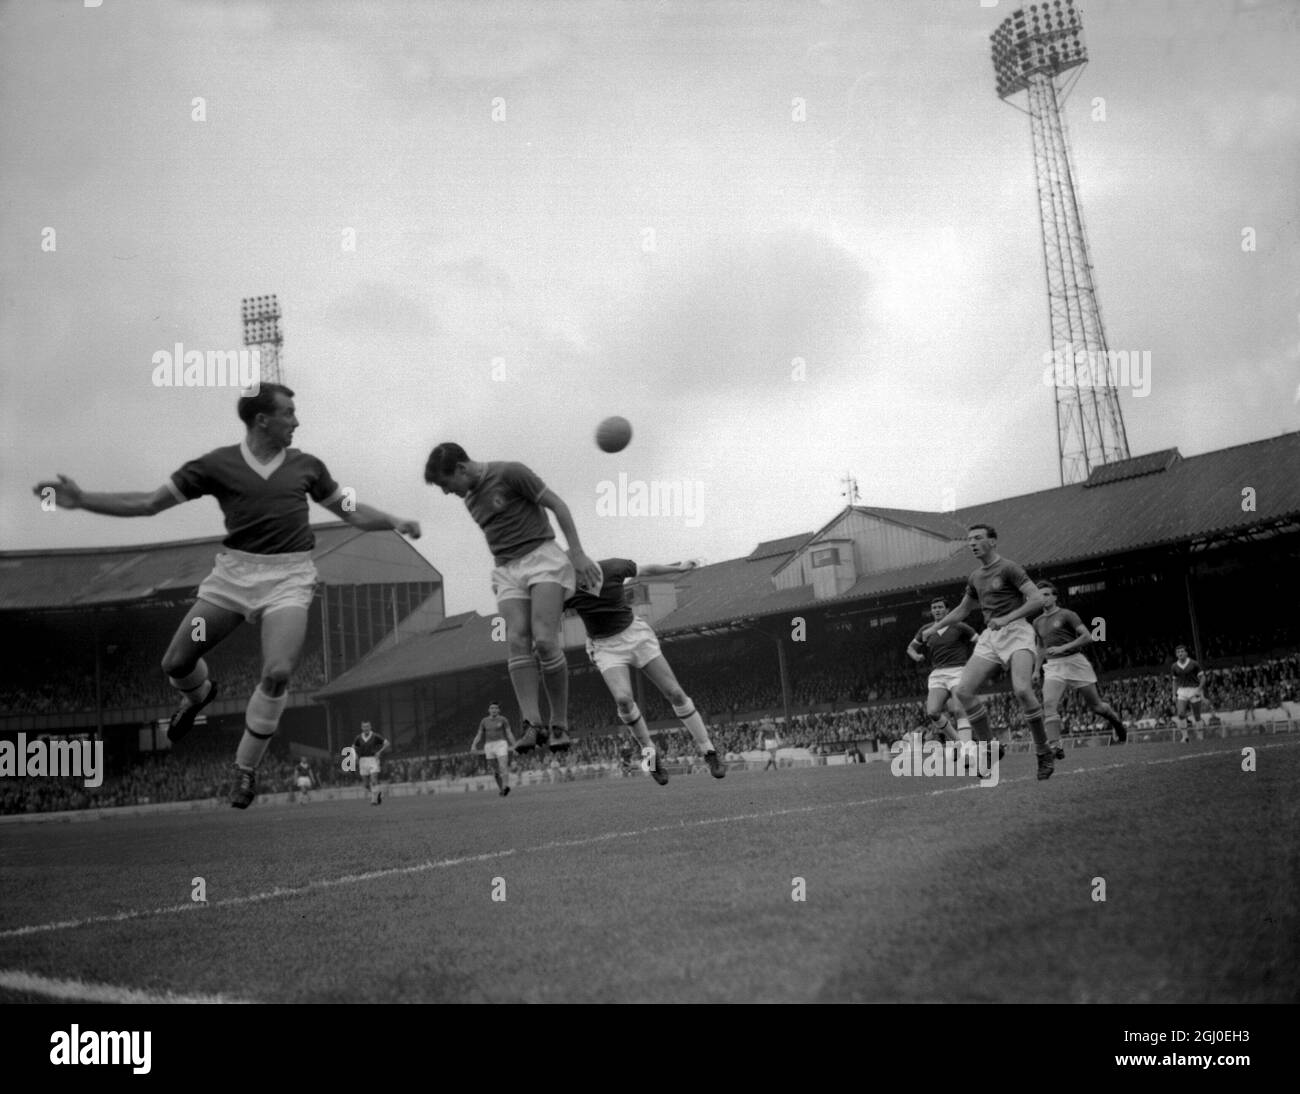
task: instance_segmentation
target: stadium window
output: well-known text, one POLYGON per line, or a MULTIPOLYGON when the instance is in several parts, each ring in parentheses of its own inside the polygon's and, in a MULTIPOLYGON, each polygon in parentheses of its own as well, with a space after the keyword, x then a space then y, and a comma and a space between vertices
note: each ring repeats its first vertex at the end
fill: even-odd
POLYGON ((825 548, 812 551, 812 568, 819 568, 827 566, 838 566, 840 562, 838 548, 825 548))

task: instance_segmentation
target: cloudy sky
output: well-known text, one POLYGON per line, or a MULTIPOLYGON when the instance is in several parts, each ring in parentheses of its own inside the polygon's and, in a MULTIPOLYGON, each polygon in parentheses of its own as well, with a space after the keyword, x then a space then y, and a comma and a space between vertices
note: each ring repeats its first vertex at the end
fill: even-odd
MULTIPOLYGON (((298 395, 298 446, 318 454, 361 499, 424 524, 419 549, 445 573, 448 610, 492 610, 485 543, 460 502, 422 484, 423 459, 436 441, 458 439, 475 459, 522 459, 571 504, 588 553, 652 561, 744 555, 759 541, 817 528, 843 505, 841 477, 855 474, 864 504, 938 510, 1058 484, 1053 394, 1041 376, 1050 341, 1028 117, 995 97, 988 37, 1013 6, 972 0, 560 2, 174 2, 68 0, 0 6, 0 290, 0 543, 7 549, 95 546, 220 534, 220 510, 207 498, 144 521, 40 510, 29 487, 57 470, 92 490, 152 490, 189 457, 242 436, 231 390, 153 386, 158 350, 237 348, 241 296, 275 292, 283 304, 286 378, 298 395), (598 513, 601 482, 689 483, 700 509, 654 517, 598 513), (609 456, 592 443, 597 421, 615 413, 634 423, 632 446, 609 456)), ((1065 109, 1110 346, 1151 353, 1150 391, 1120 393, 1133 453, 1177 445, 1185 456, 1300 428, 1300 84, 1295 63, 1300 6, 1291 0, 1082 4, 1090 57, 1065 109)))

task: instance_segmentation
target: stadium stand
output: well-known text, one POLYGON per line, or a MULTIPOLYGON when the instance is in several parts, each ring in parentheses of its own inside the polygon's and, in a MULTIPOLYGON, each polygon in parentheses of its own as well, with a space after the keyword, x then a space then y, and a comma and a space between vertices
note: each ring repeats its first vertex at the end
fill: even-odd
MULTIPOLYGON (((1188 643, 1208 672, 1207 699, 1217 718, 1256 721, 1295 715, 1300 697, 1300 621, 1288 609, 1300 595, 1300 436, 1293 434, 1184 459, 1175 450, 1117 465, 1093 481, 938 514, 850 505, 815 532, 763 542, 750 555, 629 587, 633 610, 654 624, 681 683, 710 723, 715 744, 735 757, 757 748, 763 725, 779 721, 788 746, 873 757, 920 724, 926 674, 903 654, 935 594, 959 600, 973 561, 962 540, 968 523, 983 519, 999 528, 1001 551, 1057 585, 1063 602, 1100 635, 1089 651, 1101 678, 1101 692, 1129 725, 1167 725, 1174 709, 1168 669, 1175 644, 1188 643), (1256 486, 1258 511, 1242 511, 1240 483, 1256 486)), ((111 771, 102 788, 89 792, 50 780, 0 779, 0 808, 19 812, 216 796, 220 793, 256 662, 252 631, 212 657, 213 673, 235 696, 175 756, 151 751, 144 732, 171 711, 171 695, 156 665, 187 596, 206 572, 215 540, 94 552, 0 553, 0 613, 26 640, 0 668, 0 733, 93 731, 105 735, 111 771)), ((259 778, 264 791, 289 790, 294 756, 312 755, 324 785, 345 785, 336 753, 367 717, 396 745, 385 763, 384 780, 458 778, 482 771, 481 760, 463 752, 491 700, 514 712, 513 696, 490 618, 471 613, 445 617, 439 575, 401 540, 335 525, 317 529, 323 586, 305 661, 293 684, 295 703, 259 778)), ((565 641, 571 664, 571 726, 579 739, 565 765, 621 765, 623 743, 605 685, 584 656, 580 624, 566 619, 565 641)), ((654 687, 644 687, 637 701, 675 761, 690 761, 689 740, 654 687)), ((994 727, 1013 742, 1025 732, 1003 680, 988 699, 994 727)), ((1074 696, 1062 707, 1066 735, 1087 735, 1095 727, 1074 696)), ((544 753, 522 760, 522 770, 553 770, 544 753)))

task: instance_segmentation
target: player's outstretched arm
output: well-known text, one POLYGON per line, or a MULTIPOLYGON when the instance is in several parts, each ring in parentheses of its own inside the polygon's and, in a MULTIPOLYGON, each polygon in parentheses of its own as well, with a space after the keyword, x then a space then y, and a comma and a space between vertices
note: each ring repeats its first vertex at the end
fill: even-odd
POLYGON ((481 749, 484 733, 481 724, 472 742, 470 748, 470 753, 478 753, 481 749))
POLYGON ((694 559, 666 564, 639 564, 637 568, 637 576, 660 576, 670 574, 685 573, 697 567, 698 563, 694 559))
POLYGON ((124 517, 151 516, 181 503, 168 486, 163 486, 152 492, 119 492, 85 493, 73 480, 59 473, 56 480, 48 480, 38 483, 32 492, 43 501, 51 497, 59 508, 80 509, 104 515, 124 517))
POLYGON ((340 497, 324 507, 348 523, 365 531, 375 531, 394 530, 413 539, 420 538, 421 530, 418 522, 395 517, 371 506, 358 502, 345 506, 346 498, 340 497))

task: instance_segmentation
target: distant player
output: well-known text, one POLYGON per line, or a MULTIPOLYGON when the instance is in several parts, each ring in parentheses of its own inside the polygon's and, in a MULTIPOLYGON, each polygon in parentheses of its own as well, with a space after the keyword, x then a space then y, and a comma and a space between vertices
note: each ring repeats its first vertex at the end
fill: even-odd
POLYGON ((1182 732, 1181 740, 1183 744, 1189 741, 1191 723, 1201 726, 1201 712, 1204 700, 1203 691, 1206 676, 1199 663, 1190 658, 1186 645, 1177 645, 1175 652, 1176 657, 1172 667, 1172 674, 1176 707, 1176 721, 1182 732), (1190 708, 1191 718, 1186 718, 1190 708))
POLYGON ((320 459, 288 446, 298 425, 292 389, 269 383, 238 400, 237 410, 247 432, 240 444, 215 449, 185 464, 154 492, 87 493, 65 476, 36 485, 34 494, 50 491, 58 507, 123 517, 150 516, 203 495, 214 495, 222 509, 227 535, 213 571, 198 588, 197 599, 181 622, 163 658, 162 667, 182 699, 169 724, 168 739, 175 745, 192 730, 197 714, 217 697, 217 682, 210 678, 203 656, 246 621, 260 625, 262 654, 261 680, 247 704, 246 729, 235 756, 235 781, 230 800, 234 808, 247 808, 255 798, 255 774, 288 700, 287 685, 303 649, 318 574, 311 557, 316 542, 309 523, 309 499, 361 530, 395 530, 414 539, 420 537, 419 523, 399 519, 352 500, 332 477, 320 459))
MULTIPOLYGON (((962 670, 972 654, 977 638, 976 632, 967 624, 960 622, 930 632, 927 636, 923 626, 908 645, 906 653, 914 662, 923 662, 928 654, 931 665, 926 706, 926 714, 933 728, 949 741, 960 741, 960 735, 945 711, 946 706, 960 724, 967 722, 965 712, 951 695, 961 677, 962 670)), ((932 618, 936 624, 947 614, 946 600, 936 596, 929 605, 932 618)))
POLYGON ((380 757, 389 747, 388 741, 374 732, 370 721, 362 721, 361 732, 353 741, 358 764, 358 773, 369 793, 371 805, 382 805, 382 789, 379 781, 380 767, 380 757))
POLYGON ((1067 689, 1078 690, 1090 710, 1102 717, 1110 726, 1119 744, 1127 740, 1127 729, 1112 707, 1100 698, 1095 671, 1083 651, 1092 641, 1092 635, 1076 613, 1058 606, 1056 588, 1050 581, 1041 580, 1036 583, 1046 605, 1033 624, 1038 642, 1035 676, 1041 671, 1045 726, 1055 759, 1063 760, 1065 755, 1060 741, 1062 723, 1059 711, 1060 700, 1067 689))
POLYGON ((509 751, 516 746, 508 720, 501 715, 499 704, 493 703, 489 705, 488 715, 481 720, 476 734, 470 747, 471 752, 479 752, 480 748, 489 762, 501 796, 506 796, 510 793, 509 751))
POLYGON ((306 757, 301 757, 295 769, 295 784, 297 788, 297 799, 300 805, 310 800, 310 792, 314 785, 314 778, 310 762, 306 757))
POLYGON ((494 594, 507 627, 508 669, 521 713, 522 732, 515 745, 520 755, 548 742, 553 752, 568 749, 568 666, 560 635, 563 603, 579 586, 597 591, 602 583, 599 567, 584 554, 569 508, 533 471, 519 462, 472 462, 461 445, 449 442, 434 447, 426 463, 424 481, 463 499, 475 521, 483 530, 496 565, 491 576, 494 594), (550 704, 550 729, 541 721, 538 670, 550 704), (568 544, 568 555, 557 546, 547 510, 553 512, 568 544))
POLYGON ((962 602, 941 619, 922 629, 925 637, 963 619, 977 606, 982 610, 986 624, 953 692, 970 720, 976 742, 992 742, 988 713, 977 694, 999 667, 1009 670, 1013 689, 1032 734, 1037 753, 1037 779, 1046 780, 1054 771, 1054 755, 1047 743, 1042 709, 1032 686, 1036 657, 1035 629, 1025 620, 1039 611, 1044 603, 1039 591, 1020 565, 997 554, 997 532, 988 524, 976 524, 969 527, 966 542, 981 565, 971 574, 962 602))
POLYGON ((782 743, 779 735, 774 726, 768 726, 762 732, 763 749, 768 752, 768 760, 763 769, 765 773, 768 769, 779 770, 778 757, 778 751, 782 743))
POLYGON ((636 616, 626 601, 624 582, 632 578, 686 572, 694 567, 694 562, 640 566, 628 559, 604 559, 598 564, 603 579, 597 593, 576 592, 564 604, 577 612, 588 634, 587 652, 605 681, 617 707, 619 718, 639 743, 650 774, 660 786, 670 781, 661 764, 660 750, 653 744, 646 722, 635 701, 632 686, 631 670, 639 668, 669 701, 715 778, 726 777, 726 763, 720 759, 694 703, 681 687, 660 648, 657 637, 649 624, 636 616))

